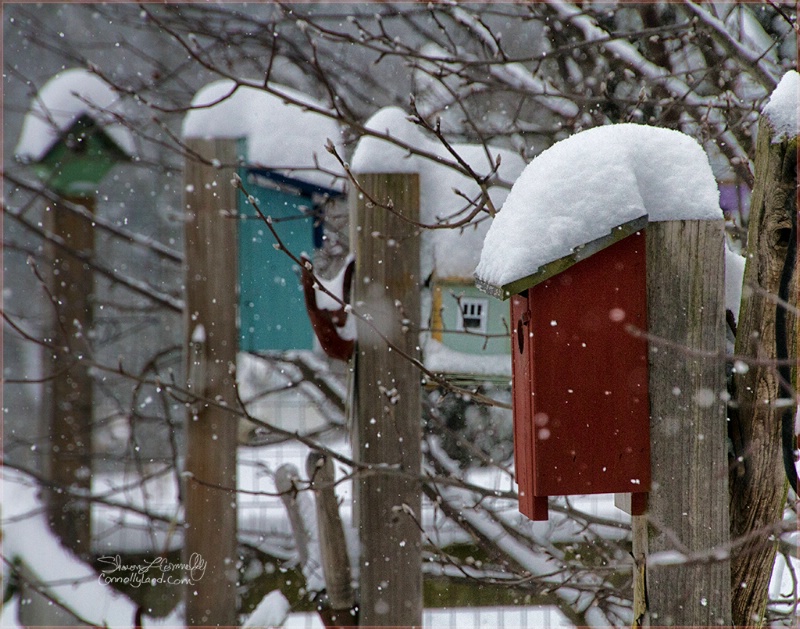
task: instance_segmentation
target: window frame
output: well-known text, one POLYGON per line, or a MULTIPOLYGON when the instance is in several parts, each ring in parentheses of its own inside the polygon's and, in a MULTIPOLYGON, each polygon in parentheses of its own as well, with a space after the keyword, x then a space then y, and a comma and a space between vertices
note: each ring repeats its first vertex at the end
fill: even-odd
POLYGON ((456 329, 459 332, 465 332, 471 334, 479 334, 486 335, 488 327, 488 314, 489 302, 488 298, 478 297, 462 297, 457 300, 458 310, 456 329), (466 315, 470 319, 478 319, 480 323, 478 327, 468 327, 464 325, 465 313, 465 309, 471 305, 480 306, 480 314, 476 315, 466 315))

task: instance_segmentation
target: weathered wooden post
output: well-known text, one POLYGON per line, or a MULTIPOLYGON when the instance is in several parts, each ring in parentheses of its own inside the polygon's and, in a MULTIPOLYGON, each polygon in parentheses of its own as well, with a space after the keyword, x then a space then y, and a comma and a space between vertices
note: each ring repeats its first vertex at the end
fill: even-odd
POLYGON ((420 626, 422 611, 421 535, 421 486, 416 477, 421 473, 421 396, 420 375, 417 368, 387 344, 416 357, 418 348, 421 279, 419 275, 420 246, 418 228, 408 221, 419 221, 419 176, 415 174, 366 174, 357 176, 366 194, 354 193, 351 199, 351 241, 356 257, 354 299, 358 309, 370 318, 369 323, 359 320, 355 380, 356 411, 352 438, 358 462, 371 467, 359 476, 355 507, 362 546, 360 564, 360 625, 365 626, 420 626), (373 204, 369 196, 380 204, 393 203, 393 211, 373 204))
MULTIPOLYGON (((90 218, 64 207, 61 202, 53 202, 46 209, 45 227, 63 246, 47 245, 51 266, 45 273, 55 313, 50 342, 58 349, 47 356, 48 372, 54 374, 46 386, 51 444, 48 476, 54 487, 48 492, 49 522, 63 543, 80 556, 88 559, 91 549, 91 502, 74 494, 91 494, 92 463, 93 381, 86 360, 90 359, 94 301, 94 274, 91 266, 71 253, 92 257, 94 250, 94 231, 90 218)), ((39 179, 66 204, 82 205, 91 217, 95 210, 97 186, 115 164, 129 159, 133 153, 133 140, 128 130, 103 117, 103 107, 118 111, 118 96, 101 79, 82 69, 72 69, 54 76, 42 87, 26 117, 16 154, 20 160, 31 165, 39 179), (82 98, 92 98, 91 105, 82 98)))
MULTIPOLYGON (((787 411, 793 424, 792 409, 776 403, 777 399, 790 397, 780 387, 778 371, 770 361, 776 359, 776 323, 779 315, 785 317, 787 357, 797 359, 797 319, 792 310, 798 299, 796 259, 787 258, 792 238, 797 238, 797 127, 789 128, 782 129, 769 115, 779 102, 774 93, 759 123, 755 163, 755 183, 751 201, 744 282, 735 349, 735 354, 761 359, 746 369, 737 369, 735 376, 737 411, 734 417, 737 438, 734 443, 738 460, 731 473, 731 539, 766 530, 781 521, 786 497, 786 476, 780 454, 782 449, 781 418, 787 411), (775 297, 781 294, 781 278, 786 268, 787 292, 781 298, 790 305, 776 304, 775 297)), ((765 534, 754 538, 732 555, 732 582, 733 620, 736 625, 757 625, 763 623, 778 538, 765 534)), ((779 84, 788 111, 797 110, 797 72, 789 72, 779 84)))
MULTIPOLYGON (((201 554, 208 565, 207 577, 187 591, 187 618, 189 623, 236 625, 236 439, 238 418, 223 407, 234 405, 236 352, 313 349, 313 330, 306 317, 302 290, 295 278, 300 269, 286 252, 298 255, 322 245, 324 204, 343 192, 327 187, 329 176, 310 170, 328 170, 333 158, 322 156, 319 162, 309 146, 316 144, 321 152, 327 138, 335 142, 340 134, 336 121, 315 111, 323 105, 295 90, 271 83, 260 88, 247 87, 225 80, 211 82, 196 93, 181 129, 190 149, 224 168, 212 168, 193 161, 186 165, 188 219, 186 235, 187 283, 187 346, 191 349, 188 380, 196 395, 214 402, 200 407, 188 420, 186 513, 187 517, 186 555, 201 554), (235 188, 229 184, 235 173, 241 178, 235 188), (267 215, 271 219, 269 229, 263 220, 267 215), (281 240, 278 248, 272 232, 281 240)), ((323 589, 315 571, 309 592, 323 589)))
POLYGON ((185 269, 186 285, 185 340, 189 389, 200 399, 190 405, 186 426, 184 562, 205 567, 205 571, 187 574, 192 580, 185 589, 186 625, 211 625, 232 626, 236 624, 237 540, 236 477, 237 417, 225 409, 235 405, 235 374, 237 343, 236 307, 237 303, 236 192, 231 182, 237 157, 235 140, 209 140, 189 139, 187 144, 190 151, 221 167, 210 166, 198 160, 188 160, 185 167, 185 269))
MULTIPOLYGON (((80 360, 89 357, 90 348, 88 335, 93 325, 94 276, 90 268, 63 249, 49 246, 52 267, 49 271, 50 290, 56 306, 56 319, 53 329, 53 343, 61 350, 52 354, 51 369, 55 375, 49 386, 51 451, 49 477, 55 486, 49 493, 48 505, 50 524, 63 542, 81 557, 89 558, 91 548, 91 503, 78 501, 71 491, 76 490, 89 494, 91 489, 92 451, 93 384, 88 366, 80 360)), ((94 231, 82 215, 62 209, 55 203, 50 206, 47 218, 48 228, 74 251, 91 255, 94 250, 94 231)), ((82 205, 90 212, 94 211, 95 199, 74 197, 65 201, 82 205)))
POLYGON ((648 330, 651 337, 649 357, 650 417, 652 470, 652 487, 647 515, 633 517, 634 558, 646 565, 646 589, 651 625, 713 626, 730 624, 730 565, 725 554, 728 542, 727 438, 724 393, 726 389, 724 363, 724 237, 722 220, 691 220, 650 223, 647 228, 647 274, 648 330), (671 561, 650 565, 647 557, 662 551, 678 552, 671 561), (691 555, 712 552, 711 556, 695 562, 691 555))
POLYGON ((315 493, 315 497, 320 555, 330 610, 325 610, 329 617, 327 624, 335 624, 339 626, 354 625, 355 596, 351 584, 351 572, 347 546, 335 491, 335 473, 332 459, 318 452, 310 452, 306 462, 306 471, 315 493))

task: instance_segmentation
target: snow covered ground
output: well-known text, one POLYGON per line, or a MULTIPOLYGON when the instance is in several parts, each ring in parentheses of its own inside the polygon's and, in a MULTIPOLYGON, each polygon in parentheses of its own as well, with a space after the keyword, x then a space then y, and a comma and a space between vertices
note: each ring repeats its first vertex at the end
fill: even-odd
MULTIPOLYGON (((61 599, 96 624, 108 623, 113 626, 128 626, 135 610, 132 603, 98 580, 96 574, 57 544, 46 525, 36 483, 21 473, 6 469, 3 473, 3 518, 4 552, 9 560, 21 558, 42 581, 62 583, 53 589, 61 599), (80 577, 78 586, 71 585, 76 577, 80 577)), ((304 470, 308 447, 297 443, 284 443, 260 448, 242 448, 239 453, 238 484, 243 491, 239 500, 239 524, 242 538, 278 558, 291 559, 294 553, 291 530, 283 504, 275 494, 274 471, 286 463, 304 470)), ((107 504, 94 506, 93 513, 97 539, 94 551, 102 554, 159 552, 180 547, 180 533, 168 525, 155 529, 144 517, 125 509, 107 504)), ((92 490, 111 503, 142 509, 177 520, 182 516, 178 508, 175 476, 165 472, 139 485, 135 475, 116 474, 96 475, 92 490)), ((562 617, 553 609, 522 608, 516 609, 478 608, 466 610, 432 610, 426 613, 426 626, 547 626, 546 618, 556 619, 552 626, 562 625, 562 617)), ((468 537, 428 504, 422 516, 426 532, 437 544, 444 546, 457 541, 468 541, 468 537)), ((342 501, 342 513, 351 559, 355 564, 356 538, 350 511, 351 484, 348 480, 336 487, 342 501)), ((476 470, 468 475, 469 482, 504 491, 511 488, 510 476, 498 470, 476 470)), ((623 520, 625 516, 614 509, 609 497, 594 497, 576 502, 594 514, 623 520)), ((554 542, 576 532, 560 528, 552 523, 536 523, 543 534, 551 534, 554 542)), ((288 627, 319 627, 316 615, 290 615, 288 627)), ((9 627, 15 625, 17 599, 11 599, 4 612, 9 627)), ((344 440, 327 444, 334 450, 348 456, 349 448, 344 440)), ((507 516, 521 518, 512 507, 507 516)))
MULTIPOLYGON (((93 573, 55 543, 46 526, 35 484, 24 475, 5 469, 3 473, 2 504, 4 555, 10 560, 20 556, 44 581, 64 581, 57 591, 87 618, 117 626, 127 626, 133 612, 132 604, 109 588, 101 585, 93 573), (86 578, 77 586, 66 584, 84 573, 86 578)), ((241 448, 239 455, 239 488, 246 491, 239 497, 239 522, 242 538, 279 558, 291 559, 295 554, 290 527, 283 504, 275 494, 274 471, 283 464, 292 464, 302 471, 309 448, 294 442, 258 448, 241 448)), ((180 536, 166 527, 155 532, 144 518, 120 508, 95 505, 94 522, 98 536, 96 551, 104 553, 151 552, 180 546, 180 536)), ((425 612, 425 627, 540 627, 569 625, 556 608, 524 607, 517 608, 483 607, 464 609, 432 609, 425 612)), ((169 474, 154 477, 141 487, 134 487, 134 476, 116 475, 97 475, 93 488, 95 493, 102 493, 110 501, 148 510, 172 518, 179 518, 175 478, 169 474)), ((443 546, 460 541, 468 541, 468 537, 429 504, 422 515, 426 532, 435 543, 443 546)), ((574 497, 572 506, 587 513, 624 523, 629 517, 614 507, 612 495, 574 497)), ((554 542, 575 539, 581 533, 553 512, 550 522, 529 523, 534 533, 554 542)), ((509 475, 497 469, 475 469, 466 476, 468 481, 491 489, 507 490, 512 487, 509 475)), ((350 510, 351 482, 345 481, 337 486, 351 559, 355 563, 356 537, 350 510)), ((776 565, 771 593, 774 597, 793 591, 792 572, 780 557, 776 565)), ((286 627, 322 627, 316 614, 291 614, 287 620, 286 627)), ((327 444, 335 451, 348 455, 350 446, 342 439, 327 444)), ((3 611, 5 622, 18 602, 13 598, 3 611)), ((509 504, 506 518, 521 519, 514 506, 509 504)), ((621 530, 608 528, 608 535, 619 538, 627 535, 621 530)), ((343 470, 337 469, 339 479, 343 470)))
MULTIPOLYGON (((493 607, 489 608, 468 608, 428 609, 423 612, 423 626, 427 629, 498 629, 520 629, 527 628, 546 629, 550 627, 572 627, 573 625, 554 607, 521 608, 509 607, 493 607)), ((284 627, 288 629, 324 629, 317 614, 305 613, 289 614, 284 627)))

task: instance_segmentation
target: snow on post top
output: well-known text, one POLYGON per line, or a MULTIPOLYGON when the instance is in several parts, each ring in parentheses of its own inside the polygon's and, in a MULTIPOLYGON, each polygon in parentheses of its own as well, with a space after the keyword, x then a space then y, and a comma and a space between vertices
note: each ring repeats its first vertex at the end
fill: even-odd
POLYGON ((762 107, 762 112, 768 119, 775 132, 773 143, 793 138, 798 136, 798 120, 800 116, 800 100, 798 96, 800 92, 800 74, 793 69, 785 74, 771 95, 769 101, 762 107))
POLYGON ((341 133, 337 121, 312 109, 328 109, 323 105, 304 93, 276 84, 269 84, 270 92, 252 87, 240 86, 228 79, 210 83, 197 92, 192 101, 192 108, 183 119, 183 138, 210 139, 215 138, 246 139, 247 163, 275 170, 302 181, 327 187, 342 188, 342 180, 336 180, 330 173, 343 174, 340 163, 324 149, 329 139, 338 147, 341 143, 341 133))
POLYGON ((706 153, 694 139, 677 131, 634 124, 621 124, 594 128, 574 135, 553 145, 535 158, 515 183, 502 210, 495 219, 487 234, 475 275, 482 286, 501 287, 536 273, 541 267, 570 254, 578 247, 606 236, 616 227, 640 219, 647 221, 702 219, 722 219, 717 186, 706 153))
MULTIPOLYGON (((480 192, 479 187, 472 178, 436 160, 440 159, 452 163, 456 160, 440 141, 430 136, 410 120, 407 113, 396 107, 387 107, 376 112, 366 123, 366 128, 376 133, 384 134, 434 157, 410 154, 408 150, 382 138, 364 136, 358 143, 350 165, 355 174, 380 173, 418 173, 420 178, 420 221, 429 225, 439 222, 454 223, 468 215, 472 207, 459 214, 469 204, 456 190, 472 199, 477 199, 480 192)), ((426 230, 422 231, 421 254, 421 273, 425 278, 434 271, 439 278, 470 278, 477 262, 481 246, 491 221, 487 213, 481 213, 462 228, 426 230)), ((498 156, 501 162, 496 175, 500 180, 513 183, 525 166, 525 162, 520 155, 509 150, 475 144, 453 143, 452 147, 465 162, 478 174, 484 176, 491 173, 498 156)), ((495 185, 488 188, 489 195, 496 208, 500 208, 508 194, 508 189, 495 185)))
POLYGON ((36 96, 24 120, 21 135, 14 153, 20 160, 28 162, 39 162, 73 125, 80 117, 89 115, 117 145, 125 153, 131 157, 136 152, 132 134, 128 128, 115 121, 115 116, 124 113, 119 96, 108 83, 86 69, 76 68, 58 73, 45 83, 36 96))

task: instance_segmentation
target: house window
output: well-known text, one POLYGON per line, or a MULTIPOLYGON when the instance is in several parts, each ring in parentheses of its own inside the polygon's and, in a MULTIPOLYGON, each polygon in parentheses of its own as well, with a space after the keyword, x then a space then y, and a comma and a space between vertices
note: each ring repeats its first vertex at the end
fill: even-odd
POLYGON ((478 334, 485 334, 487 330, 488 299, 472 298, 460 298, 460 315, 457 327, 457 331, 465 331, 478 334))

